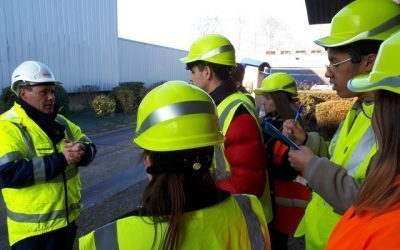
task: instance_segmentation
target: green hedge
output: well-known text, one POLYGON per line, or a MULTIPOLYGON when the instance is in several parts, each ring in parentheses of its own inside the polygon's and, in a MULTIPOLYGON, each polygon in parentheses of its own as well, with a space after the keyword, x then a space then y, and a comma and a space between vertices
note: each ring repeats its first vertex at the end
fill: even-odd
POLYGON ((119 83, 120 86, 129 88, 132 91, 134 95, 134 99, 133 108, 136 109, 139 105, 145 94, 144 93, 146 92, 146 88, 144 87, 145 83, 141 82, 137 82, 133 81, 134 82, 123 82, 119 83))
POLYGON ((327 101, 316 105, 316 111, 315 113, 317 126, 319 131, 323 132, 324 137, 331 138, 341 122, 343 121, 354 102, 355 101, 349 100, 330 100, 332 101, 327 101))
POLYGON ((111 93, 111 97, 115 99, 117 104, 118 109, 123 111, 126 114, 133 111, 136 106, 137 106, 136 101, 136 97, 134 93, 131 89, 126 86, 120 86, 113 88, 113 89, 111 93))
POLYGON ((328 140, 330 139, 340 123, 344 118, 347 112, 356 99, 356 98, 349 99, 345 99, 338 96, 335 91, 298 91, 300 104, 304 105, 303 113, 303 117, 305 121, 306 131, 316 131, 320 133, 324 138, 328 140))

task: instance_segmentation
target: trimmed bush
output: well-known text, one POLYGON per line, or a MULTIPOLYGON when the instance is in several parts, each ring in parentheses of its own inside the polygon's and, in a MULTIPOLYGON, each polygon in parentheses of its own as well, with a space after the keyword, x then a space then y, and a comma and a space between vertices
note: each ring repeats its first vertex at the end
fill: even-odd
POLYGON ((155 88, 161 85, 167 81, 159 81, 157 82, 156 82, 142 89, 142 91, 140 95, 141 96, 141 100, 143 99, 145 95, 155 88))
MULTIPOLYGON (((61 85, 56 85, 55 87, 56 109, 58 109, 59 113, 64 114, 68 112, 69 110, 69 98, 68 94, 65 90, 61 85)), ((1 99, 2 105, 2 112, 3 112, 11 108, 14 104, 14 102, 19 98, 11 91, 10 87, 6 87, 8 88, 4 88, 2 94, 1 99)))
MULTIPOLYGON (((348 102, 353 103, 357 98, 346 99, 339 97, 335 91, 308 91, 298 91, 299 99, 300 103, 304 106, 303 113, 303 117, 305 122, 306 130, 309 131, 316 131, 320 132, 325 139, 330 140, 337 127, 341 120, 340 117, 344 117, 338 113, 338 117, 335 122, 323 123, 326 121, 321 121, 321 119, 329 120, 331 119, 336 120, 329 115, 325 113, 320 115, 321 118, 317 122, 318 118, 316 116, 316 106, 326 102, 332 101, 338 101, 338 103, 342 103, 340 101, 347 103, 348 102), (327 117, 321 117, 325 115, 327 117)), ((326 104, 328 109, 330 109, 333 116, 336 111, 334 107, 328 105, 335 105, 335 102, 326 104)), ((338 112, 344 112, 340 107, 338 112)))
POLYGON ((16 100, 18 99, 16 95, 11 91, 10 87, 5 87, 7 88, 3 88, 2 93, 1 100, 2 104, 2 108, 1 112, 3 112, 11 108, 16 100))
POLYGON ((338 96, 335 91, 310 91, 304 90, 306 91, 298 91, 299 98, 300 102, 304 105, 305 109, 306 112, 310 111, 315 110, 315 105, 326 101, 337 100, 344 100, 344 99, 338 96))
POLYGON ((145 90, 145 86, 144 88, 145 83, 141 82, 136 82, 132 81, 134 82, 123 82, 119 83, 119 86, 124 87, 126 87, 133 91, 134 97, 133 109, 136 109, 139 105, 144 96, 143 93, 145 90))
POLYGON ((115 100, 114 100, 109 97, 105 95, 96 95, 92 102, 92 106, 94 110, 97 115, 102 116, 115 113, 116 104, 115 100))
POLYGON ((120 86, 113 89, 113 93, 114 97, 119 105, 120 105, 124 113, 126 114, 133 111, 135 103, 135 98, 134 93, 132 90, 125 86, 120 86))
POLYGON ((315 113, 318 130, 326 137, 331 138, 341 122, 343 121, 347 113, 355 102, 352 100, 330 100, 332 101, 327 101, 316 105, 316 111, 315 113))
POLYGON ((66 114, 69 110, 69 105, 70 101, 69 96, 66 90, 60 85, 56 85, 55 88, 55 93, 56 103, 55 103, 57 110, 58 108, 58 113, 62 114, 66 114))
POLYGON ((81 93, 83 97, 83 101, 82 103, 86 109, 91 107, 91 103, 98 92, 100 92, 100 90, 99 86, 95 85, 84 85, 78 88, 77 87, 77 92, 81 93))

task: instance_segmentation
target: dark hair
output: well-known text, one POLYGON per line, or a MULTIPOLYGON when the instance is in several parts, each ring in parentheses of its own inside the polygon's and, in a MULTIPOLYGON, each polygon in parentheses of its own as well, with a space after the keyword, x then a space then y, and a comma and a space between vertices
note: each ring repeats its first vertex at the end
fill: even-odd
POLYGON ((209 66, 212 70, 218 79, 219 79, 223 81, 229 80, 232 67, 233 66, 217 64, 209 62, 203 61, 196 61, 194 62, 188 63, 186 67, 188 69, 190 69, 195 66, 198 66, 199 70, 202 71, 204 70, 205 66, 209 66))
MULTIPOLYGON (((268 93, 271 97, 275 103, 276 111, 283 120, 292 119, 295 117, 297 110, 298 104, 298 100, 297 95, 293 95, 292 93, 287 93, 289 92, 279 90, 279 91, 272 92, 268 93)), ((304 126, 302 119, 298 119, 302 127, 304 126)))
POLYGON ((387 209, 393 210, 400 207, 400 190, 398 180, 400 172, 400 124, 396 118, 400 116, 400 101, 398 94, 380 89, 375 96, 375 105, 372 120, 372 125, 376 136, 378 148, 375 164, 367 176, 360 190, 359 195, 355 204, 356 213, 369 210, 382 211, 388 211, 387 209), (394 142, 389 144, 389 141, 394 142))
MULTIPOLYGON (((207 196, 211 200, 220 199, 220 191, 216 186, 209 170, 213 157, 214 147, 208 147, 170 152, 160 152, 146 151, 145 154, 150 156, 153 162, 153 166, 162 166, 166 168, 171 164, 175 164, 182 165, 177 167, 173 165, 173 168, 178 170, 174 173, 166 173, 154 174, 143 195, 143 205, 141 213, 152 217, 155 227, 157 223, 164 222, 169 222, 168 230, 165 235, 161 235, 162 244, 159 247, 163 249, 175 249, 179 248, 179 238, 181 227, 181 220, 184 212, 200 209, 196 203, 196 199, 200 197, 207 196), (183 170, 182 169, 193 165, 192 163, 197 161, 198 157, 211 159, 203 163, 200 170, 189 169, 183 170), (186 163, 187 166, 181 166, 186 163)), ((153 249, 157 238, 157 229, 153 244, 153 249)))
POLYGON ((267 68, 271 68, 270 64, 268 62, 265 62, 261 63, 258 67, 258 71, 260 72, 264 72, 264 68, 267 67, 267 68))
POLYGON ((29 91, 32 91, 32 85, 27 84, 23 81, 19 81, 15 84, 17 84, 18 87, 19 85, 18 90, 23 89, 25 89, 29 91))
POLYGON ((236 63, 236 64, 231 70, 231 76, 232 80, 236 83, 237 82, 243 83, 242 82, 244 78, 245 72, 245 68, 242 64, 238 63, 236 63))
POLYGON ((337 47, 331 47, 328 49, 335 51, 348 53, 352 59, 351 62, 354 63, 360 63, 362 59, 363 56, 366 56, 370 54, 377 54, 380 46, 383 41, 375 40, 360 40, 349 44, 337 47))

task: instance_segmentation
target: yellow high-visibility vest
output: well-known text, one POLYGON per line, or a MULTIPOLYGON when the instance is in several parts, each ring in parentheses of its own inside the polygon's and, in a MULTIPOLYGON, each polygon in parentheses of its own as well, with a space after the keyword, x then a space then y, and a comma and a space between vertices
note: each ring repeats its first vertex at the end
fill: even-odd
MULTIPOLYGON (((254 105, 246 95, 240 92, 235 92, 229 96, 224 99, 217 107, 218 114, 220 127, 224 136, 225 136, 234 116, 235 113, 240 106, 244 106, 247 110, 253 117, 258 125, 257 113, 256 109, 254 105)), ((225 156, 225 149, 223 144, 215 146, 215 150, 214 159, 216 163, 217 168, 215 170, 218 181, 219 180, 226 178, 230 176, 230 167, 228 162, 225 156)), ((266 183, 262 197, 259 198, 263 206, 264 212, 266 218, 268 223, 272 221, 273 218, 272 207, 268 177, 268 174, 266 177, 266 183)), ((262 139, 261 129, 259 126, 261 137, 262 139)))
MULTIPOLYGON (((255 196, 249 195, 234 195, 221 202, 212 206, 183 214, 179 236, 179 240, 177 249, 229 249, 233 250, 252 249, 270 249, 270 242, 267 224, 264 217, 261 204, 255 196)), ((106 225, 84 236, 79 239, 79 249, 83 250, 106 249, 117 249, 121 250, 142 249, 159 249, 162 242, 162 237, 166 234, 168 227, 168 223, 154 223, 150 217, 138 216, 130 216, 116 221, 106 225)))
MULTIPOLYGON (((353 108, 348 113, 345 119, 336 132, 330 144, 329 151, 331 157, 331 161, 343 167, 348 171, 349 175, 353 176, 356 180, 361 181, 365 178, 371 160, 377 150, 374 132, 371 123, 370 117, 367 117, 362 110, 353 108)), ((314 192, 312 198, 307 207, 305 214, 296 231, 295 236, 305 236, 306 245, 306 249, 325 249, 328 240, 335 226, 342 216, 334 211, 332 207, 320 196, 314 192)), ((370 110, 372 115, 373 105, 367 106, 363 104, 363 110, 370 110)))
MULTIPOLYGON (((80 176, 77 167, 73 165, 67 166, 66 170, 51 180, 45 180, 45 170, 43 156, 63 151, 63 143, 59 142, 55 149, 49 137, 45 133, 25 112, 16 102, 12 108, 0 116, 0 162, 4 162, 17 161, 23 159, 32 161, 34 170, 34 185, 22 188, 3 188, 2 192, 5 204, 7 208, 7 221, 10 246, 25 238, 42 234, 67 226, 67 224, 75 220, 80 213, 81 205, 81 187, 80 176)), ((59 114, 55 120, 66 127, 65 138, 72 140, 78 140, 84 143, 88 143, 91 141, 81 132, 80 128, 59 114)))

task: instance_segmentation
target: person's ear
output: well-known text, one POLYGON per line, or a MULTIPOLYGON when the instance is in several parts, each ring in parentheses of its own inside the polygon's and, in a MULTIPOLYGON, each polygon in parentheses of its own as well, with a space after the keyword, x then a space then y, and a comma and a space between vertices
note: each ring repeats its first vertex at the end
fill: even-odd
POLYGON ((149 156, 151 155, 146 154, 144 157, 144 165, 146 168, 153 165, 153 161, 151 157, 149 156))
POLYGON ((21 88, 19 90, 19 98, 24 101, 26 101, 27 89, 21 88))
POLYGON ((378 55, 371 53, 364 57, 361 63, 362 63, 364 68, 367 73, 368 71, 368 73, 372 71, 374 63, 375 63, 376 57, 378 55))
POLYGON ((203 73, 206 79, 209 80, 212 78, 213 72, 210 66, 206 65, 204 68, 203 73))

